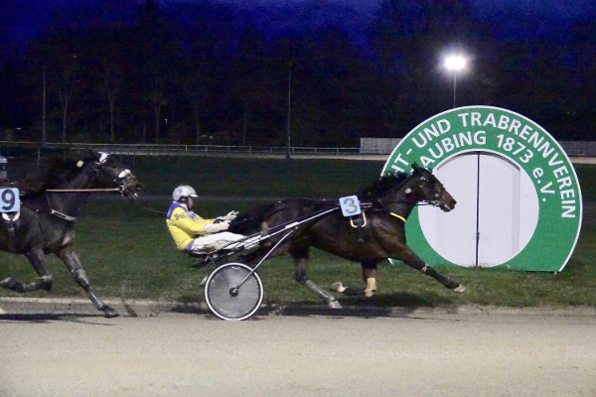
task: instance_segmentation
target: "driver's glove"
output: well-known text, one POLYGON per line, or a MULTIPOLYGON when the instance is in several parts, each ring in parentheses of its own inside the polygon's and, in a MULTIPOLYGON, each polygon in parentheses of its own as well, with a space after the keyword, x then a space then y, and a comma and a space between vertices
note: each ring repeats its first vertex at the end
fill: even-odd
POLYGON ((234 210, 232 211, 230 211, 227 215, 218 217, 215 219, 218 221, 230 221, 234 220, 237 216, 239 212, 234 210))
POLYGON ((206 224, 204 227, 205 232, 208 233, 215 233, 229 229, 230 221, 226 220, 221 222, 217 223, 206 224))

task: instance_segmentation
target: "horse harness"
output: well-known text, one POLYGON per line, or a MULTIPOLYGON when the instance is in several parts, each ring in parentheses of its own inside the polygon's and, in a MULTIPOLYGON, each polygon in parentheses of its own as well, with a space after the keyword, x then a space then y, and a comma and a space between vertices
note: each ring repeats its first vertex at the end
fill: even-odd
POLYGON ((362 210, 361 214, 349 217, 350 221, 350 226, 354 228, 363 228, 367 226, 366 211, 373 212, 383 212, 388 214, 400 220, 405 224, 406 222, 406 218, 389 210, 380 202, 381 201, 376 200, 373 202, 361 202, 360 206, 362 210))
POLYGON ((366 212, 379 212, 386 213, 400 220, 405 224, 406 222, 406 218, 389 210, 379 201, 376 200, 371 202, 360 202, 361 212, 360 214, 349 217, 349 223, 351 227, 357 229, 359 236, 356 242, 360 245, 365 243, 371 238, 371 229, 366 227, 368 224, 366 212))
MULTIPOLYGON (((368 222, 366 215, 366 212, 382 212, 390 215, 398 219, 405 224, 406 222, 406 218, 389 210, 377 199, 373 201, 365 202, 358 202, 361 209, 360 214, 347 217, 349 224, 352 228, 357 229, 359 235, 357 241, 359 245, 368 241, 371 236, 371 228, 367 228, 368 222)), ((299 219, 276 225, 276 227, 282 227, 300 220, 299 219)), ((326 212, 331 209, 334 210, 339 210, 341 206, 331 206, 333 207, 328 207, 322 212, 326 212)), ((276 212, 282 211, 285 208, 279 208, 276 212)))

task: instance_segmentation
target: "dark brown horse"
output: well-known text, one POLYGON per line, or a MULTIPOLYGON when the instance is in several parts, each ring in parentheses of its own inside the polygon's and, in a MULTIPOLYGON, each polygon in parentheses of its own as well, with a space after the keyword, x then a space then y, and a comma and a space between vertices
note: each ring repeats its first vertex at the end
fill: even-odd
MULTIPOLYGON (((376 272, 378 263, 388 258, 395 258, 431 277, 455 292, 464 292, 464 286, 441 275, 417 256, 406 244, 405 223, 413 208, 419 203, 428 203, 447 211, 453 210, 456 202, 431 172, 414 164, 411 174, 401 173, 382 177, 358 196, 364 215, 352 219, 345 217, 339 209, 301 225, 277 247, 270 257, 289 253, 295 261, 295 280, 306 286, 331 307, 341 307, 334 296, 320 288, 308 277, 309 247, 315 247, 343 258, 360 263, 362 267, 362 276, 366 285, 365 289, 344 288, 340 283, 333 284, 332 289, 350 295, 363 294, 370 297, 376 290, 376 272)), ((338 205, 337 201, 298 199, 290 199, 254 208, 239 217, 231 224, 230 232, 249 234, 261 231, 266 233, 278 227, 338 205)), ((287 232, 272 237, 266 245, 247 255, 243 261, 253 263, 267 253, 287 232)))
POLYGON ((45 255, 52 253, 62 260, 76 281, 84 290, 97 309, 103 312, 105 317, 113 317, 118 315, 116 311, 104 303, 93 290, 79 259, 73 248, 73 242, 75 235, 75 222, 90 194, 97 190, 113 191, 134 200, 142 186, 129 170, 109 155, 102 153, 89 152, 89 154, 76 157, 46 159, 40 169, 40 175, 9 185, 20 190, 20 211, 12 213, 3 213, 0 223, 0 250, 23 255, 28 259, 39 277, 31 283, 23 284, 11 277, 0 281, 0 286, 20 293, 41 290, 49 291, 52 286, 52 277, 49 272, 45 255))

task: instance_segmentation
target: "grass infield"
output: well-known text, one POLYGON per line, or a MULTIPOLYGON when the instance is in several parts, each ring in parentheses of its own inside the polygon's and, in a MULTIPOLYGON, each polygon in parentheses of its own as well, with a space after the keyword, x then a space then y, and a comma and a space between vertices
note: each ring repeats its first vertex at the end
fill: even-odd
MULTIPOLYGON (((192 259, 176 250, 165 225, 164 214, 170 202, 169 194, 177 184, 186 183, 193 185, 200 195, 197 212, 206 217, 221 215, 232 209, 243 210, 262 201, 291 196, 336 197, 352 194, 372 181, 381 171, 383 163, 371 161, 235 159, 211 158, 138 158, 122 158, 146 186, 145 194, 150 198, 132 203, 100 196, 89 203, 78 220, 76 248, 92 285, 103 298, 120 297, 127 299, 155 299, 194 302, 205 300, 199 282, 208 270, 194 270, 192 259)), ((455 294, 432 279, 404 265, 391 265, 386 262, 380 265, 378 281, 379 294, 371 299, 339 297, 342 303, 349 305, 407 306, 411 307, 472 304, 519 307, 540 306, 596 305, 596 221, 591 213, 585 213, 580 239, 570 261, 561 273, 514 272, 500 269, 436 267, 442 273, 465 284, 469 290, 463 294, 455 294)), ((293 280, 293 265, 290 257, 274 259, 263 264, 259 270, 265 291, 264 302, 277 303, 317 302, 316 298, 293 280)), ((361 286, 359 265, 313 249, 310 277, 325 289, 336 281, 342 281, 344 285, 361 286)), ((49 256, 55 286, 50 293, 39 292, 22 295, 1 289, 0 296, 63 297, 85 297, 84 293, 57 258, 49 256)), ((24 257, 1 252, 0 277, 13 276, 24 282, 30 282, 36 275, 24 257)), ((576 165, 585 203, 596 203, 596 166, 576 165)))

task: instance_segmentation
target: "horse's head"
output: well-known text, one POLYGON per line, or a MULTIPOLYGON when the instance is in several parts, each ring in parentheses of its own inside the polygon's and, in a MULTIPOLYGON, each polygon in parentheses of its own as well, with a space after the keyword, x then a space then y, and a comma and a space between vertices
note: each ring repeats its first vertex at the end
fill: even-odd
POLYGON ((409 207, 406 212, 408 213, 418 202, 425 202, 437 206, 446 212, 452 210, 455 206, 456 202, 439 181, 429 170, 421 167, 414 163, 412 166, 413 170, 410 174, 405 173, 387 174, 378 179, 372 186, 367 189, 362 191, 359 196, 365 199, 372 198, 378 203, 386 209, 393 212, 399 207, 409 207))
POLYGON ((113 157, 106 153, 97 153, 91 151, 93 158, 98 183, 105 187, 116 187, 121 194, 132 200, 136 199, 143 186, 132 173, 131 171, 113 157))
POLYGON ((437 207, 446 212, 453 210, 456 204, 455 200, 438 179, 428 170, 414 163, 412 166, 413 170, 411 178, 408 178, 405 184, 405 192, 407 196, 413 195, 418 202, 426 202, 437 207))

